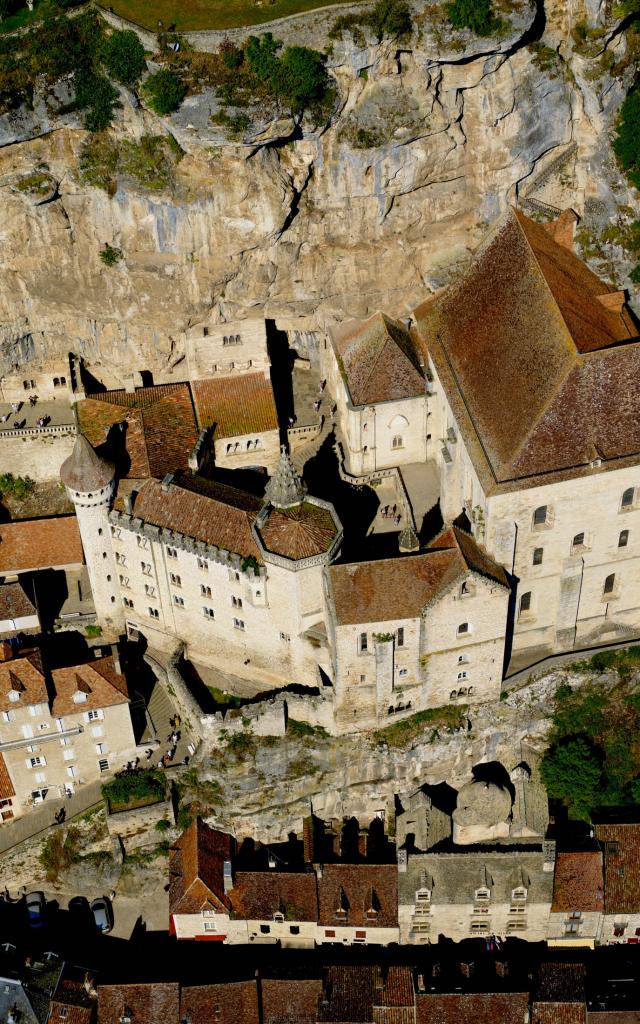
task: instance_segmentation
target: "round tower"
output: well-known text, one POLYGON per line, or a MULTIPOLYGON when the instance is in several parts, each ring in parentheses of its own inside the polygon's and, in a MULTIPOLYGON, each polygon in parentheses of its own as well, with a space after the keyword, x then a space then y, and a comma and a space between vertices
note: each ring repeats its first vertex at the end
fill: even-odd
POLYGON ((124 626, 124 619, 120 596, 119 581, 108 517, 115 489, 115 466, 97 454, 83 434, 78 432, 72 453, 61 466, 60 477, 75 508, 98 622, 106 629, 120 632, 124 626))

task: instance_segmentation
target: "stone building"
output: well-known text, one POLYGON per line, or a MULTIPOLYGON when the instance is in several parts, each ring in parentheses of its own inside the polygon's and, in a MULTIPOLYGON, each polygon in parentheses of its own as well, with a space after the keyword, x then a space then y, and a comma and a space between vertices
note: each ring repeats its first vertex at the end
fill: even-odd
POLYGON ((109 654, 88 663, 49 671, 43 663, 39 650, 25 651, 13 658, 3 645, 7 659, 0 662, 0 754, 14 793, 3 809, 18 818, 29 806, 73 792, 77 786, 108 774, 136 753, 136 742, 129 708, 130 700, 127 685, 116 656, 109 654))
POLYGON ((416 711, 453 702, 474 703, 495 700, 499 696, 503 671, 505 630, 510 585, 502 567, 489 558, 470 535, 455 527, 441 533, 423 553, 376 561, 334 565, 326 570, 326 599, 333 666, 336 717, 342 728, 368 726, 399 712, 416 711))

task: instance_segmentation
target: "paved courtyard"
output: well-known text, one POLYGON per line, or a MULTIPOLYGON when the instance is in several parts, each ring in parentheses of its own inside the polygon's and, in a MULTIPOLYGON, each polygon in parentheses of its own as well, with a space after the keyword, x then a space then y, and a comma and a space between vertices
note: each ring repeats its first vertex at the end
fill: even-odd
POLYGON ((48 426, 67 425, 72 425, 74 421, 72 407, 65 392, 64 396, 44 401, 38 400, 35 405, 31 405, 28 397, 21 403, 17 412, 13 411, 10 403, 0 400, 0 421, 6 416, 6 420, 0 423, 0 430, 11 430, 15 422, 19 424, 21 429, 28 428, 36 428, 38 420, 44 417, 48 426))

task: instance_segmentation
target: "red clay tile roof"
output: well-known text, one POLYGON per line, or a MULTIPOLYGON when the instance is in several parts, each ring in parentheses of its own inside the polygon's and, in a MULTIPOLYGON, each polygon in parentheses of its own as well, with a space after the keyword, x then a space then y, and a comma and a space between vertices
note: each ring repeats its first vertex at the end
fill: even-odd
POLYGON ((96 1007, 96 998, 91 996, 85 984, 85 979, 93 989, 94 982, 89 972, 74 968, 70 968, 65 965, 63 972, 57 984, 51 1001, 50 1024, 56 1024, 63 1021, 67 1024, 92 1024, 96 1007))
POLYGON ((606 914, 631 913, 640 913, 640 824, 625 824, 619 825, 600 824, 595 826, 596 838, 603 844, 604 862, 604 909, 606 914))
POLYGON ((455 285, 424 303, 415 313, 419 343, 429 350, 459 426, 485 488, 546 473, 565 473, 577 466, 585 472, 596 455, 608 459, 630 456, 640 451, 640 396, 631 383, 640 370, 640 344, 625 344, 638 333, 630 315, 607 307, 615 305, 610 289, 547 232, 516 211, 509 211, 479 250, 469 271, 455 285))
POLYGON ((118 467, 120 475, 134 479, 143 479, 151 476, 162 478, 169 472, 187 468, 189 456, 196 443, 198 435, 189 385, 184 382, 137 389, 130 393, 123 390, 109 391, 92 395, 77 404, 80 427, 93 447, 102 446, 101 453, 113 460, 118 467), (119 446, 120 432, 106 440, 112 426, 127 422, 124 443, 128 460, 119 446))
POLYGON ((211 828, 197 818, 170 849, 169 877, 170 884, 169 893, 170 914, 199 913, 203 909, 216 909, 224 913, 230 909, 230 901, 224 890, 224 862, 232 859, 233 841, 230 835, 211 828))
POLYGON ((50 1013, 47 1024, 91 1024, 94 1016, 94 1006, 72 1005, 59 998, 51 999, 50 1009, 50 1013))
POLYGON ((84 561, 83 551, 76 516, 74 515, 60 517, 25 520, 0 524, 0 573, 20 572, 32 569, 82 565, 84 561))
POLYGON ((262 504, 259 500, 244 492, 223 485, 204 482, 190 482, 185 478, 177 477, 165 490, 159 480, 148 480, 141 487, 135 498, 133 514, 144 521, 243 556, 252 556, 261 562, 261 554, 250 529, 262 504), (202 490, 194 490, 197 485, 202 490))
POLYGON ((15 796, 15 791, 3 756, 0 752, 0 799, 9 799, 15 796))
POLYGON ((309 872, 246 871, 237 873, 234 880, 234 887, 229 895, 231 900, 234 917, 246 920, 272 920, 275 913, 282 913, 287 921, 318 921, 318 902, 315 873, 309 872))
POLYGON ((175 982, 155 982, 136 984, 100 984, 98 988, 98 1003, 97 1024, 119 1024, 125 1006, 131 1011, 131 1019, 136 1024, 179 1024, 179 984, 175 982))
POLYGON ((124 676, 116 672, 112 656, 108 656, 85 664, 52 670, 52 677, 55 690, 52 706, 52 714, 59 717, 67 715, 84 713, 85 711, 114 706, 129 702, 127 683, 124 676), (83 692, 87 698, 81 702, 73 702, 73 694, 78 691, 83 692))
POLYGON ((414 1024, 414 994, 411 968, 402 966, 392 966, 385 968, 375 965, 331 966, 325 970, 322 995, 318 1004, 317 1022, 363 1022, 379 1024, 414 1024))
POLYGON ((333 329, 333 343, 342 375, 347 385, 352 402, 358 406, 425 395, 425 380, 408 330, 401 324, 382 313, 378 312, 365 321, 348 321, 333 329))
POLYGON ((586 969, 584 964, 578 963, 547 962, 540 964, 535 995, 537 1002, 571 1002, 584 1003, 585 997, 585 985, 586 969))
POLYGON ((640 1024, 640 1010, 630 1010, 619 1010, 601 1011, 589 1010, 588 1019, 589 1024, 640 1024))
POLYGON ((34 606, 20 584, 16 582, 0 585, 0 620, 10 620, 18 618, 24 618, 33 616, 37 614, 34 606))
POLYGON ((262 1000, 263 1024, 316 1024, 318 1001, 322 988, 321 978, 263 978, 261 982, 262 1000))
POLYGON ((604 892, 602 854, 598 851, 559 851, 556 858, 552 907, 552 912, 566 912, 578 910, 585 912, 602 911, 604 904, 604 892))
POLYGON ((214 426, 214 435, 216 439, 258 434, 278 429, 278 420, 271 381, 260 372, 231 377, 206 379, 193 382, 192 387, 200 427, 214 426))
POLYGON ((532 1014, 531 1018, 532 1024, 587 1024, 586 1004, 551 1002, 542 1003, 534 1002, 532 1006, 532 1014))
POLYGON ((33 652, 6 662, 0 662, 0 710, 15 710, 31 704, 48 703, 49 699, 41 658, 38 651, 33 652), (10 701, 8 695, 11 690, 17 690, 21 695, 18 701, 10 701))
POLYGON ((326 926, 339 925, 342 918, 335 912, 342 907, 348 910, 348 916, 344 923, 351 927, 360 926, 368 928, 385 927, 397 927, 398 922, 397 895, 397 869, 395 865, 343 864, 328 864, 323 867, 322 877, 318 878, 319 924, 326 926), (366 916, 369 910, 377 911, 374 915, 366 916))
POLYGON ((445 994, 432 993, 420 994, 416 994, 416 1024, 521 1024, 526 1018, 529 1002, 528 993, 467 993, 445 994))
POLYGON ((212 1024, 216 1021, 226 1024, 259 1024, 260 1018, 258 1006, 257 984, 255 980, 182 987, 181 991, 180 1020, 188 1020, 190 1024, 212 1024))
POLYGON ((439 535, 425 553, 405 557, 331 566, 329 570, 337 621, 341 625, 413 618, 418 617, 426 605, 457 582, 462 580, 472 571, 508 588, 508 582, 504 570, 487 555, 470 536, 457 529, 450 529, 439 535))
POLYGON ((328 510, 309 502, 304 502, 300 505, 285 509, 272 508, 265 523, 258 529, 265 548, 269 551, 294 560, 307 558, 323 554, 329 550, 334 541, 338 531, 332 515, 328 510))

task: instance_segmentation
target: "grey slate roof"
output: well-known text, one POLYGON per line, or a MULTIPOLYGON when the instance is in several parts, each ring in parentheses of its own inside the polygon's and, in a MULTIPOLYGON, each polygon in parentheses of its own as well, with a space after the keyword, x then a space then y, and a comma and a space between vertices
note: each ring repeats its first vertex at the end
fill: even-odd
POLYGON ((282 446, 280 459, 275 471, 265 489, 265 497, 275 508, 289 508, 301 503, 306 492, 306 487, 297 473, 285 448, 282 446))
POLYGON ((509 902, 513 889, 523 885, 528 889, 527 903, 551 903, 554 873, 542 871, 544 859, 541 850, 522 851, 511 848, 503 852, 477 850, 467 852, 418 854, 409 857, 407 871, 398 874, 399 905, 414 905, 416 891, 422 887, 431 888, 431 906, 446 904, 467 904, 473 902, 475 890, 485 885, 489 886, 491 903, 509 902), (425 885, 425 877, 430 884, 425 885))
POLYGON ((113 478, 115 470, 114 465, 98 456, 86 438, 82 433, 77 433, 73 451, 61 466, 60 477, 63 484, 72 490, 88 493, 105 487, 113 478))

